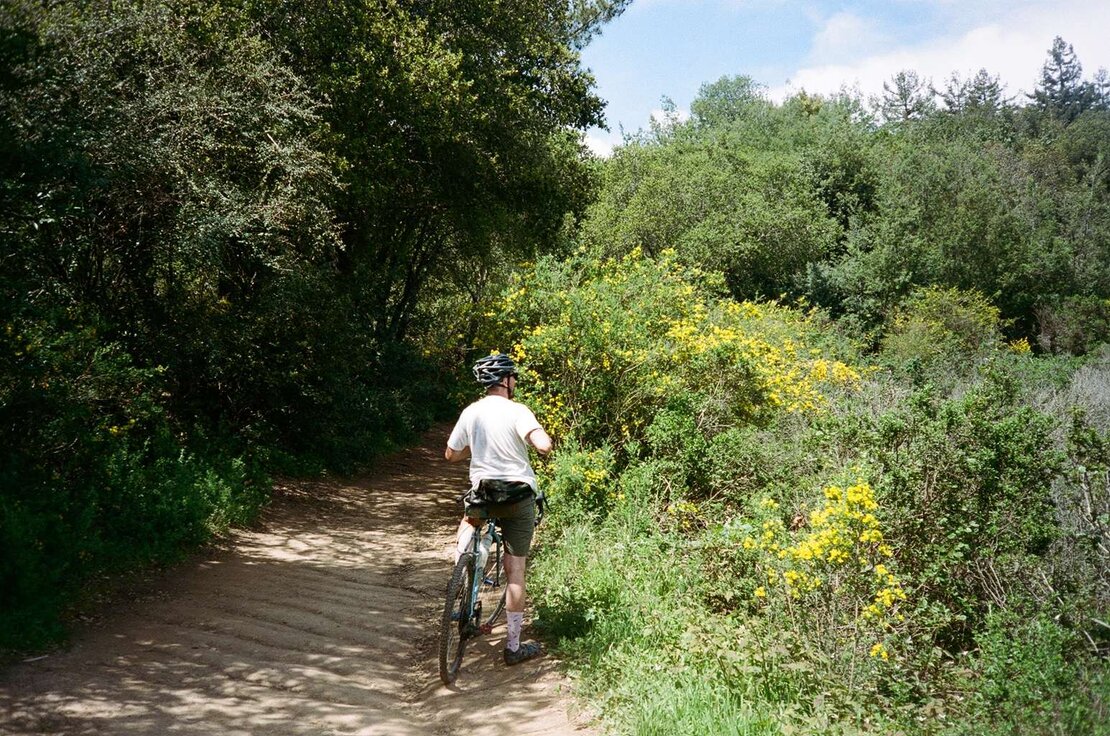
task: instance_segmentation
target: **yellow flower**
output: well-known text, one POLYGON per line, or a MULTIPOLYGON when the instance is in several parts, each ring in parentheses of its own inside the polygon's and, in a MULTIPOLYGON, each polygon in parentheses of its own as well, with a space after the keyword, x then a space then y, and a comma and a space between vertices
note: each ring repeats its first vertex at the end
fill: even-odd
POLYGON ((764 586, 760 586, 755 589, 754 594, 755 598, 766 598, 766 591, 764 586))

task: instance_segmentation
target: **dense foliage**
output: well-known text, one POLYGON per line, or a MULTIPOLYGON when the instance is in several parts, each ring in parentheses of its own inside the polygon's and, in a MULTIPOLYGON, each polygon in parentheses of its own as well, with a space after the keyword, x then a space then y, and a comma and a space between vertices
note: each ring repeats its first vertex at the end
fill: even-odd
POLYGON ((596 697, 607 724, 631 733, 1097 733, 1110 719, 1110 353, 1110 91, 1104 71, 1087 80, 1071 47, 1057 38, 1030 98, 1014 101, 987 71, 936 87, 908 69, 895 75, 877 100, 799 94, 776 105, 746 76, 706 83, 685 122, 675 111, 601 161, 590 161, 579 136, 603 111, 577 53, 627 0, 288 3, 266 0, 129 2, 10 2, 0 8, 0 212, 0 648, 39 645, 60 635, 67 605, 98 576, 170 559, 233 524, 248 523, 267 499, 267 473, 353 469, 408 438, 460 394, 454 378, 476 349, 509 348, 524 365, 520 391, 560 444, 540 473, 554 506, 535 568, 537 619, 596 697))
POLYGON ((1110 367, 1105 326, 1110 299, 1110 183, 1106 161, 1107 102, 1058 40, 1029 106, 1010 101, 986 71, 937 91, 911 71, 895 76, 881 100, 797 96, 775 105, 746 77, 705 85, 685 123, 676 115, 627 140, 602 167, 600 193, 581 225, 580 248, 572 259, 542 259, 514 277, 504 294, 490 344, 511 345, 528 369, 519 391, 562 442, 543 474, 554 511, 535 570, 538 621, 567 653, 610 726, 635 734, 883 733, 1096 734, 1110 718, 1110 561, 1109 556, 1110 367))
POLYGON ((554 511, 536 571, 539 621, 576 662, 614 724, 633 733, 1095 733, 1105 717, 1108 604, 1106 451, 1110 371, 1104 354, 1071 377, 1062 362, 1007 344, 974 299, 962 300, 979 320, 932 327, 931 310, 949 291, 908 302, 904 319, 936 330, 944 359, 928 348, 918 356, 903 342, 867 362, 820 315, 773 304, 737 303, 705 291, 705 275, 635 254, 611 264, 542 261, 506 294, 506 313, 523 317, 517 349, 530 369, 520 391, 563 445, 543 473, 554 511), (952 378, 951 362, 980 363, 963 377, 952 378))
MULTIPOLYGON (((638 245, 651 255, 672 247, 684 263, 723 272, 735 298, 803 296, 839 317, 848 316, 864 331, 876 330, 913 288, 932 285, 981 292, 1001 310, 1005 333, 1053 348, 1061 341, 1080 349, 1069 335, 1088 330, 1087 313, 1104 311, 1110 287, 1110 180, 1107 166, 1110 114, 1106 100, 1084 92, 1089 103, 1071 117, 1049 104, 1021 107, 1002 99, 996 82, 983 71, 969 83, 953 78, 942 96, 950 104, 879 124, 860 101, 851 97, 819 98, 802 93, 777 106, 747 77, 726 78, 704 86, 685 123, 672 118, 626 141, 605 167, 600 195, 583 225, 583 240, 606 255, 618 255, 638 245)), ((882 111, 897 100, 876 101, 882 111)))
POLYGON ((264 471, 351 469, 405 440, 445 407, 460 350, 465 355, 468 310, 448 316, 452 336, 428 356, 412 338, 434 332, 437 299, 465 305, 505 265, 560 244, 565 216, 585 208, 591 172, 576 130, 600 122, 601 106, 576 50, 626 2, 369 2, 352 0, 318 3, 166 0, 161 2, 12 2, 0 8, 0 135, 5 153, 0 168, 0 584, 4 592, 0 647, 40 642, 57 633, 60 610, 82 583, 101 573, 170 557, 232 522, 248 520, 266 498, 264 471))

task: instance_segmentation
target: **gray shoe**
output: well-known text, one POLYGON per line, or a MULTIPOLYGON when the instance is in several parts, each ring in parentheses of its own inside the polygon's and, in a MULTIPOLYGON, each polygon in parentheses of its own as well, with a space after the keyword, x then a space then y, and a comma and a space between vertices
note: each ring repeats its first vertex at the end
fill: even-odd
POLYGON ((539 644, 534 642, 522 643, 516 651, 513 651, 508 648, 504 649, 504 658, 505 664, 510 666, 518 664, 541 654, 543 650, 539 644))

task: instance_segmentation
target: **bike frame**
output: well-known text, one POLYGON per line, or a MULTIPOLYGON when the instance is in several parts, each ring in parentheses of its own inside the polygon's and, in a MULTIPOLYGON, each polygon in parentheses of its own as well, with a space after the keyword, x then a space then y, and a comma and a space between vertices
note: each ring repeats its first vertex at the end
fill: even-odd
MULTIPOLYGON (((472 555, 472 568, 474 572, 472 579, 469 597, 469 609, 472 620, 478 613, 479 591, 483 583, 487 583, 496 588, 503 586, 502 573, 501 536, 496 527, 496 519, 489 518, 485 520, 481 526, 476 527, 470 543, 470 551, 472 555), (484 571, 479 569, 481 539, 487 532, 491 535, 490 555, 494 555, 495 565, 492 571, 493 577, 492 582, 484 576, 484 571)), ((479 629, 482 634, 488 634, 492 628, 492 622, 487 624, 479 622, 479 629)))

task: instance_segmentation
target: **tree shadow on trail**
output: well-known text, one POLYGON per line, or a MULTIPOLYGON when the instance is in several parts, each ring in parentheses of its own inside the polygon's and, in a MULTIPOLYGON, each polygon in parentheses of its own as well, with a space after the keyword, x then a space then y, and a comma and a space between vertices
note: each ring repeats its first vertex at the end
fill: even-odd
POLYGON ((437 437, 388 461, 374 474, 347 480, 282 481, 255 529, 235 531, 229 542, 167 572, 155 585, 158 594, 140 600, 116 601, 96 625, 79 632, 69 649, 0 672, 0 732, 16 734, 294 734, 559 733, 569 728, 555 684, 554 662, 545 658, 510 669, 502 664, 503 626, 469 646, 456 688, 443 688, 438 679, 438 629, 460 507, 456 499, 466 485, 466 464, 450 466, 440 456, 437 437))

